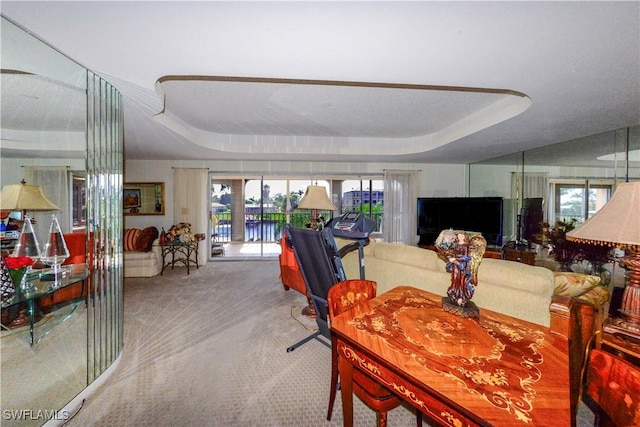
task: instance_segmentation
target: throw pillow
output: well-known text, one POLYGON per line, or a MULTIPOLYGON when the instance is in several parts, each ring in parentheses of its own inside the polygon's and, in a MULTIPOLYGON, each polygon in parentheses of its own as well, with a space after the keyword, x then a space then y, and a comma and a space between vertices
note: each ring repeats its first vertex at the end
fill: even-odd
POLYGON ((554 276, 555 288, 554 295, 566 295, 571 297, 578 296, 594 288, 599 284, 601 280, 599 276, 596 276, 579 273, 569 272, 554 272, 554 276))
POLYGON ((147 252, 151 250, 153 242, 160 235, 156 227, 147 227, 138 234, 136 245, 136 250, 142 252, 147 252))
POLYGON ((138 237, 141 231, 140 229, 134 228, 126 229, 124 233, 124 251, 137 251, 136 246, 138 237))

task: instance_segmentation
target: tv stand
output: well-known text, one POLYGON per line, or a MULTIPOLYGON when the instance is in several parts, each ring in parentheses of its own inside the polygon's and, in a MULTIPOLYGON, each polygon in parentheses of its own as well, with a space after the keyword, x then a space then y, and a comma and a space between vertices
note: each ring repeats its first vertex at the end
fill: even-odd
POLYGON ((510 248, 505 246, 502 252, 504 256, 503 258, 509 261, 515 261, 531 265, 536 265, 536 251, 525 246, 524 248, 510 248))

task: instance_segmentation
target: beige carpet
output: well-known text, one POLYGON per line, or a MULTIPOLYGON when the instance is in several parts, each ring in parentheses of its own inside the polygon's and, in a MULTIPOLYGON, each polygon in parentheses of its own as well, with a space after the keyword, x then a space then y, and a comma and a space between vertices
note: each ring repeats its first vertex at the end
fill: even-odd
MULTIPOLYGON (((288 354, 285 348, 306 336, 315 325, 298 314, 306 299, 295 291, 284 291, 279 279, 279 267, 276 261, 239 261, 235 262, 211 262, 187 276, 185 268, 177 268, 153 279, 125 279, 125 345, 121 363, 113 374, 84 405, 67 426, 324 426, 342 425, 341 405, 338 397, 331 422, 325 421, 330 375, 330 349, 314 340, 288 354)), ((401 407, 389 412, 389 426, 415 426, 415 415, 407 408, 401 407)), ((355 398, 355 426, 375 426, 375 414, 355 398)))

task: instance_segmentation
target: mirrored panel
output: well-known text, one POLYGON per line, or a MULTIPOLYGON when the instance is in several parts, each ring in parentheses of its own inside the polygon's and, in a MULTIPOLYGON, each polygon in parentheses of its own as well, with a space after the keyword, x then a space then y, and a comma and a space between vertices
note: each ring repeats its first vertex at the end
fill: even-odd
MULTIPOLYGON (((85 69, 3 17, 1 24, 1 130, 1 181, 3 187, 24 180, 29 184, 40 186, 45 194, 59 209, 56 213, 71 254, 67 268, 78 268, 78 279, 86 277, 86 234, 81 227, 86 221, 82 198, 74 198, 74 176, 83 178, 86 174, 86 129, 87 125, 86 90, 87 73, 85 69)), ((20 420, 3 416, 2 425, 42 425, 48 417, 36 417, 37 411, 47 411, 51 414, 63 407, 87 386, 87 308, 82 295, 86 292, 86 280, 76 280, 71 283, 63 283, 56 289, 46 282, 32 283, 42 294, 26 294, 27 283, 17 290, 23 298, 15 303, 4 301, 2 310, 1 367, 2 411, 32 410, 35 416, 20 420), (32 324, 34 332, 32 337, 29 330, 32 324)), ((42 247, 46 241, 52 212, 34 213, 35 225, 42 247)))
POLYGON ((544 221, 552 223, 557 220, 575 218, 578 223, 583 221, 601 205, 605 203, 613 192, 617 183, 640 179, 640 126, 633 126, 534 149, 476 163, 470 165, 469 174, 470 196, 500 196, 505 199, 504 222, 504 241, 534 240, 538 222, 544 221), (574 199, 564 199, 563 194, 576 194, 581 191, 586 193, 587 188, 592 200, 584 200, 582 204, 574 199), (530 215, 534 210, 537 215, 530 215))

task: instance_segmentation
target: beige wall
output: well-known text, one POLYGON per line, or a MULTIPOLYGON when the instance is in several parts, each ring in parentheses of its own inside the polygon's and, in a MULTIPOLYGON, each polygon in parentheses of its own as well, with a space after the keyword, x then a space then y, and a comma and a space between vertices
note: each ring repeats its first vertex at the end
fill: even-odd
POLYGON ((126 160, 125 166, 124 182, 165 182, 165 216, 125 216, 125 227, 141 228, 148 225, 167 228, 173 224, 173 167, 208 168, 211 172, 224 173, 231 175, 267 175, 287 177, 312 176, 322 177, 339 174, 347 174, 357 176, 357 174, 383 174, 385 169, 420 170, 418 195, 423 197, 436 196, 462 197, 467 195, 467 165, 400 163, 373 163, 327 162, 221 161, 210 160, 196 161, 174 161, 126 160))

